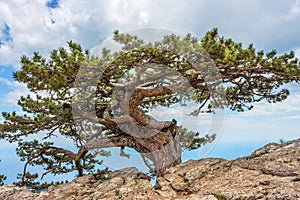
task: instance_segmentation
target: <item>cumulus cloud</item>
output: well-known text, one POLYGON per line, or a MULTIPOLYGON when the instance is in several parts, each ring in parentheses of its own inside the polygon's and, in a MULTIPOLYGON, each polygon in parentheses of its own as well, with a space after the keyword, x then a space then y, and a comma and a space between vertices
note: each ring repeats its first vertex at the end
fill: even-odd
POLYGON ((299 21, 300 16, 297 14, 299 9, 299 0, 275 1, 265 1, 261 2, 253 1, 237 1, 233 0, 225 1, 218 0, 208 1, 198 1, 194 0, 182 1, 134 0, 122 1, 118 0, 106 1, 97 1, 92 3, 88 1, 79 1, 75 2, 69 0, 59 1, 59 6, 53 9, 46 6, 47 0, 25 1, 0 1, 0 26, 3 27, 6 23, 11 29, 11 35, 14 41, 1 45, 0 51, 0 65, 7 64, 13 64, 17 68, 20 55, 31 55, 34 50, 46 54, 51 50, 60 46, 65 46, 67 40, 73 40, 82 44, 86 48, 92 47, 99 43, 108 36, 116 29, 122 31, 126 31, 147 26, 161 27, 184 33, 191 32, 200 37, 208 30, 214 27, 219 27, 222 34, 247 44, 252 42, 261 49, 264 48, 269 49, 274 48, 286 50, 291 43, 300 45, 300 40, 298 34, 300 26, 292 26, 299 21), (289 15, 293 12, 293 20, 286 21, 284 17, 289 15), (289 36, 289 40, 285 39, 289 36))
POLYGON ((286 101, 277 103, 270 103, 272 104, 266 103, 260 103, 254 106, 256 107, 251 111, 247 112, 247 116, 251 116, 268 115, 272 115, 289 112, 300 112, 300 108, 299 104, 300 100, 300 94, 296 94, 288 98, 286 101))
POLYGON ((287 88, 290 89, 291 95, 285 101, 278 103, 271 104, 267 103, 259 103, 254 106, 253 110, 240 113, 227 112, 227 115, 224 128, 224 133, 222 136, 222 141, 226 142, 236 142, 275 141, 279 141, 282 137, 282 139, 289 140, 299 138, 299 134, 298 127, 300 116, 300 109, 299 105, 300 99, 300 93, 299 95, 300 88, 298 84, 292 84, 287 88))
MULTIPOLYGON (((298 57, 300 57, 300 28, 298 24, 300 20, 300 0, 289 0, 241 1, 231 0, 223 1, 219 0, 205 1, 192 0, 182 1, 166 0, 162 1, 156 0, 130 0, 124 1, 120 0, 102 1, 73 1, 69 0, 59 1, 59 5, 54 8, 47 7, 47 0, 24 1, 18 0, 0 1, 0 38, 4 38, 3 31, 6 24, 10 29, 9 33, 12 40, 2 42, 0 46, 0 65, 13 65, 15 69, 19 67, 19 58, 23 55, 31 56, 34 50, 46 56, 52 49, 62 46, 66 46, 66 41, 71 40, 82 44, 84 48, 92 48, 110 36, 115 29, 123 32, 139 28, 150 27, 158 27, 180 32, 184 34, 190 32, 199 37, 213 27, 218 27, 221 35, 232 38, 237 41, 242 42, 246 45, 252 43, 259 49, 277 49, 279 53, 294 49, 298 57)), ((300 97, 296 94, 283 103, 271 105, 258 104, 253 112, 248 112, 243 115, 235 115, 235 121, 228 121, 229 125, 238 127, 242 124, 250 123, 242 117, 254 117, 273 114, 277 112, 299 112, 298 102, 300 97)), ((16 105, 17 99, 27 91, 24 85, 1 78, 0 82, 11 89, 8 93, 2 95, 1 105, 16 105)), ((165 118, 165 113, 157 111, 156 115, 165 118)), ((179 114, 177 109, 168 111, 173 115, 179 114)), ((197 122, 189 119, 188 123, 192 126, 197 122)), ((202 119, 203 124, 207 119, 202 119)), ((226 131, 234 131, 230 129, 226 131)))
POLYGON ((20 96, 24 96, 24 94, 29 94, 29 91, 24 84, 20 83, 16 81, 10 81, 6 79, 0 77, 0 83, 7 85, 5 86, 9 88, 10 88, 11 91, 7 93, 1 93, 0 95, 1 97, 0 106, 11 107, 17 106, 17 101, 19 100, 20 96))
POLYGON ((287 19, 292 19, 299 16, 300 14, 300 0, 294 0, 296 1, 292 4, 288 13, 285 17, 287 19))

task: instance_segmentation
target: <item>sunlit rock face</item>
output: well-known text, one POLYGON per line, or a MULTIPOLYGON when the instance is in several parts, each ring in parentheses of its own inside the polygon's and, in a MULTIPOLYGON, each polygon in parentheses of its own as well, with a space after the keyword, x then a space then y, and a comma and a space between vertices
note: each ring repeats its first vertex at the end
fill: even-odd
POLYGON ((210 158, 198 160, 191 160, 169 169, 164 177, 160 177, 158 180, 160 187, 155 189, 148 176, 139 171, 135 168, 127 168, 109 173, 108 180, 102 180, 93 175, 87 175, 75 179, 69 183, 49 187, 48 190, 37 193, 32 190, 16 187, 11 185, 7 185, 0 187, 0 199, 7 200, 31 199, 36 200, 73 199, 105 199, 109 200, 114 199, 193 199, 197 200, 202 199, 289 199, 300 199, 300 139, 281 144, 271 143, 257 150, 247 157, 239 158, 235 160, 227 160, 216 158, 210 158))

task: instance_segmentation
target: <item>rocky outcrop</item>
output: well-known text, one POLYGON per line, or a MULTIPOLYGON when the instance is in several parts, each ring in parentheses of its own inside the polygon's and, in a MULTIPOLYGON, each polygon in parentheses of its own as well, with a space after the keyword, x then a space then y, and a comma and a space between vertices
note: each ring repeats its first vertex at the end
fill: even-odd
POLYGON ((31 199, 38 200, 50 200, 61 199, 68 200, 81 199, 79 200, 105 199, 109 200, 116 199, 178 199, 197 200, 201 199, 205 200, 228 199, 300 199, 300 139, 281 144, 271 143, 262 148, 258 149, 249 156, 230 161, 217 158, 210 158, 198 160, 191 160, 169 169, 165 176, 158 179, 161 189, 154 189, 150 182, 150 178, 135 168, 128 168, 112 172, 108 180, 99 180, 93 175, 88 175, 74 179, 72 182, 60 185, 49 187, 47 191, 43 191, 39 193, 23 188, 19 188, 11 185, 7 185, 0 187, 0 199, 7 200, 31 199))

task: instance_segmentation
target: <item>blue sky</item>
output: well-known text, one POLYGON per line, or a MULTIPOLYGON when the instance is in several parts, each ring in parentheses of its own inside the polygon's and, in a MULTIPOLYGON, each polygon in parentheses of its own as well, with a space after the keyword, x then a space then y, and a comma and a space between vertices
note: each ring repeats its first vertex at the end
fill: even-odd
MULTIPOLYGON (((19 61, 22 55, 32 56, 33 51, 38 51, 46 57, 52 49, 62 46, 66 46, 66 41, 72 40, 81 44, 84 48, 89 49, 95 47, 112 34, 115 29, 123 32, 139 28, 152 27, 167 29, 185 34, 189 32, 200 38, 207 31, 216 26, 219 30, 220 34, 246 44, 253 43, 258 50, 267 50, 276 49, 279 53, 294 50, 300 58, 300 39, 299 35, 300 29, 299 23, 300 19, 300 0, 267 0, 263 1, 247 0, 229 0, 225 1, 217 0, 188 0, 184 1, 170 0, 127 0, 122 1, 118 0, 78 1, 65 0, 61 1, 55 0, 50 1, 40 0, 25 1, 21 0, 2 0, 0 4, 0 111, 21 110, 15 105, 20 95, 26 95, 27 89, 21 84, 14 81, 11 76, 14 71, 18 70, 20 66, 19 61)), ((276 104, 258 103, 252 111, 241 113, 226 111, 226 116, 220 138, 213 151, 207 156, 217 156, 231 159, 238 156, 248 154, 255 148, 272 141, 278 142, 280 138, 286 140, 299 138, 300 106, 300 85, 293 84, 286 86, 291 90, 291 94, 285 102, 276 104)), ((0 173, 11 172, 10 167, 17 159, 14 155, 14 146, 0 141, 0 157, 2 161, 0 165, 0 173), (10 157, 10 161, 5 162, 6 157, 10 157)), ((186 120, 186 125, 197 130, 198 119, 196 120, 186 120)), ((188 157, 197 159, 199 153, 192 153, 188 157)), ((171 108, 168 112, 176 114, 178 110, 171 108)), ((164 113, 157 110, 156 115, 162 117, 164 113)), ((206 120, 202 118, 203 126, 207 125, 206 120)))

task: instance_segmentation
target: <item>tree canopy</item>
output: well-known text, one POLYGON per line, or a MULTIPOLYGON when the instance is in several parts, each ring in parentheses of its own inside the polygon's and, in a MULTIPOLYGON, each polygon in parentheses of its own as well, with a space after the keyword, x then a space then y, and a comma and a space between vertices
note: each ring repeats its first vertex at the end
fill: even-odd
POLYGON ((60 48, 52 51, 49 58, 42 57, 39 53, 35 52, 32 58, 22 56, 21 61, 21 70, 13 74, 14 78, 28 87, 31 92, 28 96, 22 96, 18 102, 24 114, 19 116, 16 112, 2 114, 5 120, 0 126, 0 137, 10 142, 18 142, 17 153, 25 163, 23 173, 19 175, 23 183, 31 184, 38 175, 30 174, 27 170, 28 165, 42 165, 46 171, 42 176, 48 173, 57 174, 66 173, 77 170, 80 177, 85 171, 94 173, 95 165, 102 163, 96 159, 96 155, 110 155, 103 149, 111 147, 120 147, 120 155, 129 156, 124 151, 125 147, 133 148, 141 154, 146 164, 155 170, 157 176, 163 176, 166 168, 181 163, 181 149, 194 149, 214 139, 214 135, 207 135, 203 136, 179 126, 174 118, 164 121, 157 120, 149 114, 154 108, 176 105, 184 106, 189 101, 195 102, 199 106, 190 114, 195 116, 205 112, 212 113, 217 109, 227 108, 237 111, 244 111, 252 108, 255 102, 265 101, 273 103, 285 100, 289 94, 288 90, 284 88, 285 84, 293 82, 299 83, 300 77, 299 61, 292 51, 278 56, 275 50, 266 53, 262 51, 256 51, 252 44, 247 47, 219 35, 217 29, 213 29, 205 34, 203 38, 199 39, 189 34, 184 37, 173 35, 167 35, 160 41, 148 43, 137 37, 128 34, 114 33, 114 40, 122 45, 122 49, 116 53, 104 48, 101 56, 95 56, 72 41, 68 42, 68 49, 60 48), (56 146, 53 140, 57 135, 73 140, 77 152, 56 146), (30 140, 26 138, 32 135, 41 139, 30 140))

